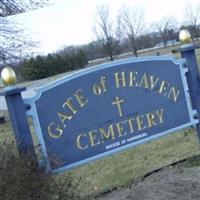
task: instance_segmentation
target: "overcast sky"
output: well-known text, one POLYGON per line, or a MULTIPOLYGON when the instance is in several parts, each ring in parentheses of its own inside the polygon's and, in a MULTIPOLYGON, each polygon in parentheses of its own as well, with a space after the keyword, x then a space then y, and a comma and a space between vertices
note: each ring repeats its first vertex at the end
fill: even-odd
POLYGON ((151 24, 159 19, 163 16, 169 15, 175 17, 180 24, 183 20, 184 14, 184 8, 187 3, 196 4, 200 2, 200 0, 170 0, 166 1, 158 0, 51 0, 51 5, 47 7, 40 9, 15 16, 18 21, 23 24, 26 29, 26 33, 35 41, 40 41, 40 47, 39 51, 45 53, 45 54, 51 52, 68 45, 73 45, 89 43, 91 41, 95 39, 94 32, 93 34, 94 18, 95 14, 97 5, 102 4, 107 4, 110 8, 111 12, 113 16, 117 14, 117 12, 122 5, 137 6, 143 9, 145 13, 145 17, 147 24, 151 24))

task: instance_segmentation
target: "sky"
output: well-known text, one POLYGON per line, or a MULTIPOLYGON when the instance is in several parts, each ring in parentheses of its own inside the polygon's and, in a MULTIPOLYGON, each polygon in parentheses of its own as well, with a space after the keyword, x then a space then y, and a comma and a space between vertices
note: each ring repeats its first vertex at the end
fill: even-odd
POLYGON ((166 1, 158 0, 50 0, 50 5, 46 7, 39 9, 14 16, 15 20, 24 28, 26 35, 34 41, 38 41, 40 44, 35 51, 45 54, 53 52, 66 46, 73 45, 86 44, 90 42, 95 39, 95 35, 93 30, 95 22, 95 16, 97 5, 105 4, 109 6, 111 13, 113 17, 117 14, 121 6, 126 5, 132 7, 136 6, 144 10, 146 23, 149 25, 158 20, 164 16, 174 16, 179 23, 183 22, 184 16, 184 8, 187 3, 194 4, 200 3, 200 0, 170 0, 166 1))

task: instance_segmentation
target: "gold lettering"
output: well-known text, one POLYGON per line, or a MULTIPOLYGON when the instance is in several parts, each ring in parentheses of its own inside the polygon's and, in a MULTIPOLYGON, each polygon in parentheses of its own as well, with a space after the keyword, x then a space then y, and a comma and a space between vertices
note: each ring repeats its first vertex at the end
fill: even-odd
POLYGON ((103 76, 99 79, 101 79, 101 83, 103 91, 104 92, 108 91, 106 89, 105 82, 106 78, 107 77, 103 76))
POLYGON ((139 115, 141 116, 137 116, 136 119, 135 117, 138 129, 138 131, 145 129, 146 127, 143 122, 144 115, 143 117, 143 115, 139 115))
POLYGON ((111 124, 108 128, 107 132, 102 128, 99 129, 99 131, 101 135, 103 141, 106 140, 111 139, 109 138, 114 139, 115 139, 115 133, 114 135, 113 125, 111 124))
POLYGON ((88 147, 88 145, 82 146, 81 143, 81 138, 87 138, 87 135, 85 134, 82 134, 78 135, 78 136, 76 140, 76 144, 77 148, 81 149, 82 150, 89 148, 88 147))
POLYGON ((64 104, 62 105, 65 109, 65 106, 69 108, 72 112, 74 115, 77 111, 73 106, 71 101, 72 99, 70 96, 65 103, 64 101, 64 104))
POLYGON ((156 78, 154 81, 154 76, 150 76, 150 88, 152 91, 159 80, 159 78, 156 78))
POLYGON ((164 95, 165 97, 167 94, 167 90, 166 92, 168 85, 169 87, 169 83, 165 81, 162 81, 160 87, 158 91, 159 93, 164 95))
MULTIPOLYGON (((148 128, 152 128, 153 126, 157 126, 158 124, 162 124, 164 120, 163 116, 164 114, 164 108, 159 108, 161 109, 157 110, 140 115, 137 116, 133 118, 129 118, 125 120, 119 121, 113 124, 111 124, 105 127, 103 127, 86 132, 88 133, 83 134, 79 134, 76 139, 76 145, 78 149, 84 150, 90 148, 88 147, 93 147, 105 142, 105 141, 109 140, 113 140, 115 139, 134 132, 134 129, 138 131, 140 131, 148 128)), ((56 128, 60 128, 59 126, 55 127, 52 126, 56 125, 53 123, 49 125, 49 129, 53 129, 48 132, 51 136, 51 134, 54 135, 50 137, 54 137, 58 139, 60 132, 55 132, 55 134, 52 130, 56 130, 56 128)))
POLYGON ((132 133, 134 132, 132 121, 133 123, 135 119, 134 118, 130 118, 124 121, 127 123, 128 121, 129 132, 132 133))
POLYGON ((154 122, 155 117, 154 113, 149 112, 149 113, 146 114, 148 126, 149 128, 156 125, 155 120, 154 122))
POLYGON ((163 108, 159 110, 158 110, 155 112, 158 117, 160 124, 164 123, 163 122, 163 115, 164 109, 163 108))
POLYGON ((124 122, 125 121, 120 121, 122 122, 119 122, 115 124, 118 132, 118 137, 120 137, 124 135, 127 135, 127 132, 124 132, 124 129, 122 125, 124 122))
POLYGON ((88 99, 85 98, 82 93, 83 92, 82 89, 77 90, 73 95, 75 96, 75 97, 80 106, 81 107, 82 107, 88 103, 88 99))
POLYGON ((94 86, 93 84, 93 93, 96 95, 100 95, 101 93, 101 87, 100 86, 95 84, 94 86))
POLYGON ((177 89, 173 86, 170 90, 167 96, 169 98, 170 98, 175 102, 176 102, 180 93, 180 91, 179 90, 175 90, 177 89))
POLYGON ((58 124, 55 128, 55 123, 53 122, 49 124, 48 127, 48 132, 49 136, 55 139, 56 139, 60 138, 63 133, 63 129, 60 128, 58 124))
POLYGON ((139 87, 143 87, 147 89, 149 88, 148 81, 147 82, 147 77, 146 73, 144 73, 139 84, 139 87))
POLYGON ((99 144, 101 143, 99 142, 101 141, 97 140, 96 136, 97 132, 97 130, 91 130, 93 131, 89 131, 88 136, 89 134, 89 139, 91 147, 95 146, 99 144), (96 139, 97 141, 95 141, 96 139))
POLYGON ((69 116, 59 112, 57 113, 59 118, 64 126, 64 129, 66 127, 65 122, 64 124, 65 120, 71 120, 72 118, 72 116, 69 116))
POLYGON ((121 77, 119 77, 119 73, 117 71, 115 74, 115 82, 116 88, 119 88, 121 85, 122 83, 122 87, 126 87, 126 81, 125 76, 125 72, 121 72, 121 75, 120 73, 121 77))
POLYGON ((114 102, 113 100, 112 105, 116 105, 119 113, 120 118, 122 116, 123 116, 121 107, 121 103, 124 103, 124 100, 122 99, 120 100, 118 96, 116 96, 114 102))
POLYGON ((136 81, 136 76, 139 74, 137 72, 131 71, 129 74, 129 86, 132 87, 132 86, 137 87, 138 85, 138 83, 136 81))

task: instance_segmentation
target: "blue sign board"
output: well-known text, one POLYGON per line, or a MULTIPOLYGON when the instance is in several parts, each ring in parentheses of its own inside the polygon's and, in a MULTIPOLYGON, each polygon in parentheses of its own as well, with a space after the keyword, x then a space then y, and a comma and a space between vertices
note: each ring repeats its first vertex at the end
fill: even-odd
POLYGON ((30 110, 26 113, 33 117, 38 138, 41 145, 43 154, 47 159, 49 170, 55 172, 74 167, 86 162, 108 155, 123 149, 146 142, 172 132, 198 123, 198 120, 194 119, 196 111, 191 108, 187 84, 185 74, 188 70, 184 68, 184 58, 177 61, 171 58, 163 57, 151 57, 153 58, 133 59, 108 63, 79 71, 71 74, 62 79, 40 88, 36 91, 36 95, 33 98, 24 100, 25 104, 30 104, 30 110))

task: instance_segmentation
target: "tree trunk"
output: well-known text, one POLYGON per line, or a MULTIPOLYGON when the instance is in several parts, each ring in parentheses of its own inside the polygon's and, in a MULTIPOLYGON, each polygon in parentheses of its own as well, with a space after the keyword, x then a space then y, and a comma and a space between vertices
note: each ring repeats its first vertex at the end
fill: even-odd
POLYGON ((137 50, 138 49, 134 48, 134 53, 135 57, 138 57, 137 50))
POLYGON ((109 53, 110 61, 113 61, 114 60, 113 57, 112 53, 110 51, 109 53))

